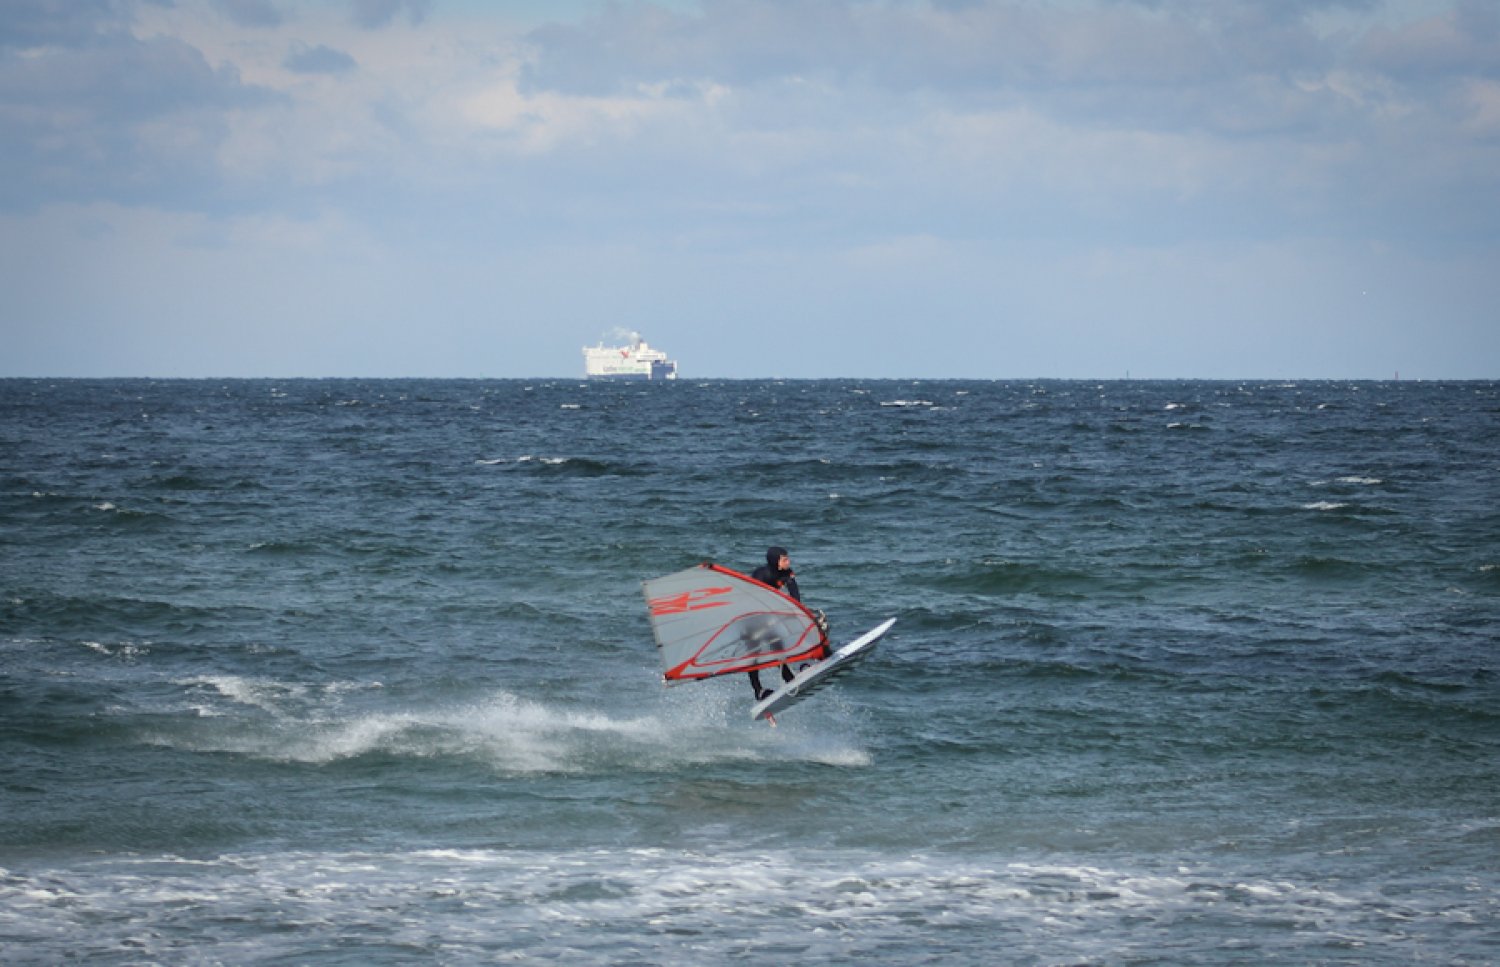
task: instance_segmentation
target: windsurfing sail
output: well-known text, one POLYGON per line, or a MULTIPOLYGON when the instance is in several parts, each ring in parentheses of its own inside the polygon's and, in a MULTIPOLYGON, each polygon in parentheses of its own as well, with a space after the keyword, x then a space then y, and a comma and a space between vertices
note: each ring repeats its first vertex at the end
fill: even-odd
POLYGON ((827 641, 811 612, 794 599, 743 574, 709 563, 643 582, 647 608, 668 683, 745 672, 818 657, 827 641))

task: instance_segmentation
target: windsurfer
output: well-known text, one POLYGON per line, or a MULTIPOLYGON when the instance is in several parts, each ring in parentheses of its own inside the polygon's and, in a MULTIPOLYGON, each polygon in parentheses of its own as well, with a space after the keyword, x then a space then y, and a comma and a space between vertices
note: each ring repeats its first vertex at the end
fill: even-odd
MULTIPOLYGON (((787 550, 779 546, 771 546, 766 553, 766 563, 752 571, 751 578, 778 591, 801 603, 800 592, 787 550)), ((771 695, 771 690, 763 687, 757 670, 751 670, 748 675, 757 702, 771 695)), ((827 622, 821 611, 814 611, 815 616, 825 643, 820 653, 813 657, 815 661, 827 657, 827 622)), ((780 669, 783 682, 790 682, 796 674, 789 664, 781 664, 780 669)))

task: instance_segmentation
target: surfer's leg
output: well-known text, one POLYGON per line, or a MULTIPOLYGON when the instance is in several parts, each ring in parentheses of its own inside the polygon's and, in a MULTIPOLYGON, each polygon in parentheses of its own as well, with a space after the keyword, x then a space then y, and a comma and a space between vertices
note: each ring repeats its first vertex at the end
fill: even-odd
POLYGON ((763 688, 758 674, 758 670, 751 670, 748 675, 756 701, 761 701, 770 694, 770 690, 763 688))
POLYGON ((780 666, 781 676, 784 682, 789 682, 794 678, 796 673, 789 664, 784 664, 780 666))

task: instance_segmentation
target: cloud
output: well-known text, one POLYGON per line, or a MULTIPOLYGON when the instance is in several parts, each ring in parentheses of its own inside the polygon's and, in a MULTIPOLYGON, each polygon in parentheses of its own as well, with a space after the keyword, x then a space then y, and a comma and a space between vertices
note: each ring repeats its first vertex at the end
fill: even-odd
MULTIPOLYGON (((1266 285, 1286 288, 1232 315, 1249 326, 1259 310, 1310 319, 1297 303, 1366 312, 1341 294, 1369 265, 1386 274, 1412 256, 1411 291, 1425 280, 1464 287, 1450 303, 1491 319, 1475 267, 1500 248, 1500 74, 1495 7, 1473 0, 1215 3, 1210 0, 835 0, 814 4, 775 0, 572 0, 568 3, 440 5, 400 2, 222 5, 216 0, 18 0, 0 7, 0 220, 16 253, 45 228, 61 273, 114 253, 143 275, 130 310, 147 320, 173 285, 151 266, 197 266, 199 307, 283 286, 288 325, 321 325, 306 305, 353 317, 379 309, 394 334, 404 313, 423 315, 447 265, 445 305, 483 331, 496 304, 516 319, 586 318, 585 340, 613 317, 718 320, 702 350, 766 317, 793 318, 811 345, 838 347, 887 316, 942 315, 957 346, 969 312, 1068 326, 1091 311, 1178 333, 1215 305, 1214 287, 1187 278, 1222 279, 1242 300, 1266 285), (373 303, 352 290, 372 277, 385 287, 373 303), (250 226, 278 226, 264 243, 250 226)), ((41 321, 52 289, 29 288, 41 321)), ((0 266, 0 290, 30 281, 0 266)), ((652 325, 653 342, 688 338, 652 325)), ((931 370, 962 368, 961 352, 931 370)))
POLYGON ((532 29, 517 48, 497 33, 426 24, 427 4, 378 0, 352 6, 353 24, 305 14, 293 38, 272 5, 223 8, 259 26, 235 38, 180 17, 127 32, 113 3, 28 7, 0 22, 0 35, 72 38, 0 63, 0 109, 18 149, 1 162, 0 205, 97 198, 208 208, 260 203, 295 212, 311 201, 298 187, 314 188, 331 204, 389 190, 389 205, 488 207, 517 233, 564 208, 587 212, 599 231, 682 233, 747 238, 774 232, 803 213, 817 219, 807 238, 851 233, 849 245, 879 243, 879 236, 1046 232, 1087 236, 1141 229, 1163 239, 1317 230, 1362 233, 1425 221, 1424 233, 1479 233, 1500 202, 1459 203, 1495 184, 1500 30, 1492 10, 1469 1, 1425 19, 1366 21, 1368 4, 1270 2, 1227 6, 1187 0, 1094 4, 837 2, 813 5, 767 0, 725 0, 698 8, 607 2, 581 18, 532 29), (496 180, 560 192, 515 221, 510 193, 484 190, 496 180), (296 86, 308 74, 356 74, 336 96, 296 86), (1331 10, 1345 18, 1339 30, 1318 23, 1331 10))
POLYGON ((432 6, 431 0, 353 0, 353 19, 356 24, 367 29, 376 29, 389 25, 404 8, 410 23, 418 24, 424 21, 432 6))
POLYGON ((174 37, 156 36, 141 40, 117 28, 107 10, 87 25, 66 13, 53 22, 66 25, 68 34, 88 39, 73 46, 44 46, 24 56, 0 58, 0 122, 6 130, 7 150, 0 157, 0 208, 28 208, 59 200, 103 199, 163 201, 168 196, 197 195, 200 201, 213 196, 216 178, 215 150, 227 130, 225 112, 251 108, 270 99, 269 92, 242 83, 234 67, 211 67, 198 49, 174 37))
MULTIPOLYGON (((790 179, 798 169, 849 171, 842 185, 884 185, 885 212, 902 232, 939 230, 899 219, 900 198, 920 197, 927 214, 966 206, 995 225, 1033 227, 1044 219, 1016 216, 1038 206, 1051 210, 1050 222, 1089 235, 1142 220, 1167 239, 1190 233, 1320 231, 1473 235, 1490 219, 1500 234, 1497 145, 1487 137, 1495 118, 1499 13, 1470 0, 1430 18, 1371 20, 1374 3, 1269 2, 1226 5, 1196 2, 1031 4, 1018 2, 805 4, 729 0, 686 12, 648 4, 612 4, 575 23, 557 23, 535 30, 517 90, 534 103, 550 97, 637 99, 715 89, 716 103, 700 113, 699 130, 719 130, 739 166, 761 161, 790 179), (1010 132, 1019 120, 1023 138, 1047 132, 1021 164, 1011 166, 1010 132), (1179 190, 1156 190, 1163 172, 1184 173, 1179 190), (986 166, 1006 176, 985 180, 986 166)), ((819 202, 855 201, 858 190, 824 184, 819 202)))
POLYGON ((68 0, 64 3, 53 0, 7 0, 4 9, 0 14, 0 48, 27 49, 51 45, 70 45, 88 41, 100 33, 121 29, 129 23, 129 13, 115 0, 68 0))
POLYGON ((1317 58, 1319 51, 1309 31, 1299 23, 1230 8, 1211 18, 1179 5, 1038 5, 1014 2, 954 4, 833 3, 816 5, 730 0, 705 6, 701 13, 681 13, 650 5, 613 5, 577 24, 553 24, 532 32, 537 55, 523 78, 529 87, 598 94, 674 78, 698 78, 745 86, 787 77, 821 78, 897 91, 933 90, 960 94, 1036 90, 1061 85, 1122 85, 1145 88, 1215 80, 1244 71, 1276 69, 1317 58))
POLYGON ((320 44, 313 47, 298 45, 286 58, 283 65, 290 71, 301 74, 336 74, 355 70, 358 65, 354 58, 346 53, 320 44))
POLYGON ((1371 120, 1367 112, 1379 109, 1329 79, 1359 74, 1367 92, 1383 83, 1404 96, 1434 76, 1500 77, 1500 9, 1471 0, 1427 21, 1326 29, 1320 16, 1336 10, 1346 18, 1372 9, 1371 2, 1274 2, 1214 5, 1196 2, 1030 4, 1019 2, 803 4, 728 0, 688 13, 649 4, 612 4, 576 23, 554 23, 531 32, 532 55, 520 76, 520 90, 599 97, 716 84, 739 92, 774 89, 793 83, 820 85, 854 96, 863 91, 966 110, 1018 103, 1081 123, 1171 131, 1194 129, 1225 136, 1341 130, 1371 120))
POLYGON ((1358 46, 1355 64, 1363 69, 1415 83, 1469 76, 1500 80, 1500 6, 1467 0, 1448 11, 1398 28, 1380 27, 1371 30, 1358 46))
POLYGON ((257 28, 272 28, 280 26, 284 21, 284 16, 273 0, 215 0, 217 6, 230 20, 239 26, 257 28))

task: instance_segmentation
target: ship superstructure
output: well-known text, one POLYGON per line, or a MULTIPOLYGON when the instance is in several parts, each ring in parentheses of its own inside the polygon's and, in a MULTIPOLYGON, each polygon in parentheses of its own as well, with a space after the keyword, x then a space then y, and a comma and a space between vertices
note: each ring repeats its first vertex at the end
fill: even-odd
POLYGON ((668 358, 665 352, 653 348, 637 333, 631 332, 627 346, 605 346, 602 341, 594 347, 583 347, 586 378, 654 380, 677 379, 677 362, 668 358))

